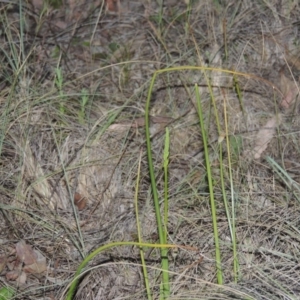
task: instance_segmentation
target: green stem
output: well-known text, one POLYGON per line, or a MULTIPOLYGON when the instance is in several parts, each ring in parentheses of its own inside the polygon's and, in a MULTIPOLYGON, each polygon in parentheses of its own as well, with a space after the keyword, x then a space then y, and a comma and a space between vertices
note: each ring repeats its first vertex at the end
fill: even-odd
POLYGON ((202 135, 203 144, 204 148, 205 158, 207 173, 209 189, 210 198, 210 202, 212 214, 213 227, 215 246, 216 267, 217 269, 217 278, 218 284, 223 284, 223 278, 221 266, 221 259, 219 241, 217 221, 215 204, 213 188, 213 184, 209 156, 207 141, 207 136, 204 124, 202 108, 199 91, 197 84, 195 86, 198 111, 199 118, 202 135))
MULTIPOLYGON (((156 77, 158 73, 156 72, 153 76, 150 85, 146 105, 145 116, 146 136, 147 148, 148 162, 151 184, 155 211, 158 230, 159 240, 160 244, 164 244, 166 243, 165 239, 165 235, 163 227, 158 196, 157 187, 155 179, 153 163, 151 148, 151 142, 149 124, 149 118, 150 102, 153 88, 156 77)), ((168 271, 169 267, 168 258, 168 251, 165 247, 161 249, 162 273, 162 278, 163 290, 164 298, 167 298, 170 294, 169 275, 168 271)))

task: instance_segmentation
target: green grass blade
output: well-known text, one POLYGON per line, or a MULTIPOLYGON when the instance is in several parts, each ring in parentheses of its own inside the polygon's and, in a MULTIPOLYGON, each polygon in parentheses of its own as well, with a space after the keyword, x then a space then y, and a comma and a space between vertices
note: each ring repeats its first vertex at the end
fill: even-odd
MULTIPOLYGON (((147 147, 148 162, 150 178, 155 210, 159 239, 160 244, 165 244, 165 237, 160 210, 158 195, 157 187, 154 173, 153 158, 152 158, 150 134, 149 121, 150 102, 153 88, 156 77, 158 73, 154 73, 154 74, 150 84, 146 105, 145 114, 146 139, 147 147)), ((163 295, 164 299, 168 297, 170 293, 169 276, 168 270, 169 270, 168 254, 168 250, 166 248, 162 248, 161 251, 162 273, 163 295)))
POLYGON ((168 216, 168 173, 169 159, 169 155, 170 141, 169 130, 167 126, 166 131, 165 143, 164 152, 164 225, 165 241, 166 244, 167 240, 167 234, 168 216))
MULTIPOLYGON (((136 218, 137 228, 138 242, 142 244, 142 237, 140 224, 139 217, 138 202, 139 186, 140 178, 141 166, 142 150, 140 153, 138 168, 136 185, 135 192, 135 206, 136 218)), ((146 264, 145 261, 145 257, 143 248, 140 248, 140 254, 142 266, 143 274, 146 290, 148 300, 152 300, 152 296, 151 294, 149 281, 146 264)))
POLYGON ((243 115, 244 115, 245 111, 244 106, 242 95, 241 88, 240 90, 239 84, 237 78, 238 77, 234 74, 233 76, 234 86, 236 92, 240 105, 243 115))
MULTIPOLYGON (((238 280, 238 278, 239 264, 238 259, 237 249, 235 219, 236 215, 235 210, 235 195, 233 183, 232 169, 231 156, 230 143, 228 131, 228 125, 227 116, 226 103, 224 103, 224 117, 225 129, 226 143, 228 158, 228 168, 230 184, 230 188, 231 192, 230 196, 231 200, 231 218, 227 216, 231 231, 231 236, 233 251, 233 256, 234 280, 236 284, 238 280)), ((228 207, 227 198, 226 196, 224 200, 225 204, 225 207, 229 208, 228 207)))
POLYGON ((205 158, 207 173, 209 189, 210 197, 210 202, 212 214, 213 229, 215 245, 215 254, 217 274, 217 280, 218 284, 223 284, 223 277, 221 265, 221 259, 219 242, 218 229, 216 211, 214 196, 213 186, 213 182, 210 163, 209 157, 208 146, 207 136, 203 118, 202 105, 201 105, 199 89, 197 83, 195 86, 197 106, 200 125, 202 135, 205 158))

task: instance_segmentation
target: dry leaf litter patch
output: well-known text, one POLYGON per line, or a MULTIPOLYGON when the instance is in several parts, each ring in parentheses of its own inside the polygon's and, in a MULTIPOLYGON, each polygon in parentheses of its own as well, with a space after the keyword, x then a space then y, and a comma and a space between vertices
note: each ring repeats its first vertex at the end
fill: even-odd
MULTIPOLYGON (((19 5, 1 1, 2 23, 8 25, 1 32, 1 103, 3 139, 1 158, 2 201, 1 210, 0 285, 11 285, 18 290, 19 299, 63 299, 67 286, 83 257, 99 246, 114 241, 131 241, 136 239, 134 197, 139 155, 142 150, 142 170, 139 193, 139 210, 144 241, 157 242, 156 225, 151 195, 146 155, 144 114, 147 91, 153 72, 161 68, 184 65, 216 67, 252 74, 257 77, 237 77, 244 101, 239 102, 231 75, 220 72, 206 72, 184 71, 160 76, 155 86, 151 104, 151 131, 156 172, 161 196, 163 189, 162 157, 165 127, 169 125, 171 132, 170 179, 170 221, 168 226, 169 240, 177 245, 189 245, 200 249, 198 253, 181 250, 177 253, 170 251, 172 294, 171 299, 187 298, 204 299, 244 299, 246 294, 258 299, 296 299, 299 294, 299 201, 298 183, 299 179, 299 119, 298 84, 300 61, 297 56, 299 39, 297 16, 300 6, 295 2, 285 5, 275 1, 265 4, 241 2, 235 6, 229 3, 224 6, 205 1, 194 2, 191 11, 185 2, 164 1, 161 34, 158 22, 160 8, 155 1, 63 1, 62 7, 42 9, 41 0, 23 3, 24 33, 20 41, 19 5), (240 273, 238 284, 233 284, 230 234, 223 206, 219 175, 218 144, 221 140, 217 128, 211 99, 205 74, 210 80, 221 126, 224 132, 224 102, 228 116, 228 130, 231 141, 237 220, 237 233, 240 273), (214 247, 203 148, 195 106, 194 83, 199 84, 205 122, 208 127, 210 153, 214 176, 225 281, 225 287, 215 286, 214 247), (293 181, 290 186, 273 170, 265 158, 268 154, 289 174, 293 181), (57 65, 62 69, 63 83, 61 90, 55 83, 57 65), (85 92, 89 97, 83 112, 81 102, 85 92), (224 20, 226 20, 226 46, 224 42, 224 20)), ((87 272, 80 283, 75 299, 146 299, 140 266, 139 249, 124 246, 102 253, 90 263, 91 272, 87 272)), ((148 249, 146 256, 153 293, 158 296, 159 251, 148 249)), ((230 186, 227 173, 226 187, 230 196, 230 186)), ((223 142, 225 167, 228 162, 223 142)))

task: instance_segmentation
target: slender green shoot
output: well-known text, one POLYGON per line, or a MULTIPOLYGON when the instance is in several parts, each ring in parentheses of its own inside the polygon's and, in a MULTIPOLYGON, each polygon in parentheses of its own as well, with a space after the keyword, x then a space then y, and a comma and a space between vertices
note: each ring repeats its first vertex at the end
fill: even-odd
MULTIPOLYGON (((141 228, 139 218, 138 202, 139 186, 140 179, 141 167, 142 151, 140 151, 139 161, 138 168, 136 185, 135 192, 135 210, 136 214, 137 232, 138 242, 142 244, 142 239, 141 228)), ((146 265, 144 251, 142 247, 140 249, 140 254, 142 266, 144 280, 145 282, 146 291, 148 300, 152 300, 152 297, 150 289, 149 279, 147 271, 147 267, 146 265)))
POLYGON ((190 20, 192 13, 192 1, 188 1, 186 10, 187 14, 187 19, 185 23, 185 31, 187 37, 190 33, 190 20))
MULTIPOLYGON (((170 143, 169 130, 170 129, 166 128, 166 132, 165 143, 163 160, 164 178, 164 223, 163 221, 164 229, 164 243, 167 243, 168 237, 168 231, 167 227, 168 223, 168 176, 169 154, 169 149, 170 143)), ((163 272, 163 278, 162 282, 160 286, 160 299, 165 299, 169 296, 170 292, 169 281, 169 273, 167 272, 163 272)), ((166 249, 162 249, 162 256, 163 270, 168 270, 168 250, 166 249)))
POLYGON ((168 126, 166 129, 165 145, 164 150, 164 223, 165 241, 166 244, 167 240, 167 232, 168 218, 168 172, 169 160, 170 150, 169 152, 170 144, 170 136, 168 126))
POLYGON ((196 97, 198 113, 204 149, 205 158, 207 173, 209 189, 210 198, 210 202, 212 214, 213 229, 215 245, 215 254, 217 274, 217 280, 218 284, 223 284, 223 275, 221 265, 221 256, 220 251, 219 240, 217 220, 217 215, 214 196, 213 181, 210 163, 209 157, 208 144, 208 140, 206 131, 203 118, 203 114, 198 85, 196 83, 195 85, 196 97))
MULTIPOLYGON (((230 184, 231 196, 231 219, 228 213, 227 217, 230 228, 233 251, 233 256, 234 280, 236 284, 238 280, 239 266, 237 249, 235 223, 235 219, 236 215, 235 210, 235 195, 233 183, 232 168, 231 158, 230 141, 228 131, 228 127, 227 112, 225 98, 224 99, 224 115, 225 131, 226 141, 228 160, 228 167, 230 184)), ((223 194, 225 196, 224 201, 226 209, 228 209, 227 197, 223 194)))
MULTIPOLYGON (((224 172, 223 165, 223 150, 221 144, 218 145, 219 151, 219 155, 220 175, 221 187, 222 191, 224 204, 230 230, 232 231, 231 219, 230 217, 226 191, 225 186, 224 172)), ((216 102, 212 87, 209 79, 204 70, 204 73, 210 96, 211 101, 213 105, 213 109, 219 137, 219 140, 224 134, 221 128, 216 102)))
MULTIPOLYGON (((160 244, 165 244, 165 236, 160 209, 157 187, 154 172, 154 166, 152 157, 151 146, 150 132, 149 123, 149 119, 150 103, 152 91, 155 80, 158 73, 154 73, 150 86, 147 99, 145 113, 146 140, 147 146, 147 150, 149 171, 154 204, 156 218, 158 231, 159 240, 160 244)), ((162 248, 161 251, 162 273, 163 296, 165 299, 170 295, 169 274, 168 272, 169 268, 168 258, 167 253, 167 249, 162 248)))
POLYGON ((237 95, 243 115, 245 114, 243 99, 241 89, 240 89, 238 81, 236 76, 234 73, 233 78, 235 91, 237 95))
POLYGON ((163 14, 164 16, 163 9, 163 4, 164 0, 160 0, 158 1, 159 5, 159 9, 158 22, 159 30, 158 32, 160 37, 162 37, 163 20, 163 14))
POLYGON ((86 111, 86 107, 88 103, 89 99, 88 92, 86 89, 82 89, 81 92, 80 110, 78 114, 79 122, 80 124, 84 125, 85 123, 86 111))
MULTIPOLYGON (((19 17, 20 25, 20 41, 23 41, 24 41, 24 33, 25 17, 23 11, 23 6, 22 2, 24 2, 20 0, 19 3, 19 9, 20 19, 19 17)), ((24 43, 22 42, 20 43, 20 47, 21 61, 25 61, 24 43)))
POLYGON ((62 115, 66 114, 65 113, 64 99, 65 97, 63 90, 63 77, 61 68, 57 67, 55 70, 55 75, 56 73, 55 80, 55 85, 59 92, 60 97, 59 110, 62 115))
POLYGON ((226 63, 228 60, 228 52, 227 37, 227 20, 225 19, 223 19, 222 23, 223 35, 224 46, 225 58, 226 63))

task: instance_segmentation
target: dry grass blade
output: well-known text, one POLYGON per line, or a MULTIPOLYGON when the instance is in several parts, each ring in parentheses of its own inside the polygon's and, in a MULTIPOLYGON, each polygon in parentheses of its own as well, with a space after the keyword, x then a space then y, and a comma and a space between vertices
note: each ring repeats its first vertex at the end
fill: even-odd
POLYGON ((26 244, 24 240, 20 240, 16 245, 16 251, 17 255, 20 260, 21 261, 25 263, 23 264, 29 265, 33 264, 36 261, 37 257, 36 253, 33 250, 31 246, 26 244))

